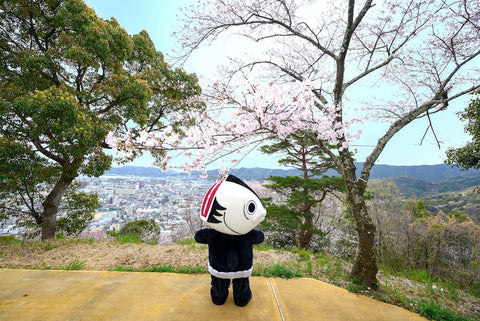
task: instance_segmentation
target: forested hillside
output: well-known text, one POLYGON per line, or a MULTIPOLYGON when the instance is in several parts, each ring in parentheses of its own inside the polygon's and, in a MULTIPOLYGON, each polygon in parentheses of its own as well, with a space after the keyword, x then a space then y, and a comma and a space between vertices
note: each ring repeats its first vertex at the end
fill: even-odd
POLYGON ((423 200, 425 207, 429 212, 434 213, 441 211, 445 213, 459 213, 468 215, 475 223, 480 224, 480 194, 478 190, 472 189, 467 189, 465 190, 460 190, 455 192, 451 192, 434 194, 424 197, 423 200))
POLYGON ((480 185, 480 172, 473 171, 468 173, 463 173, 459 175, 452 176, 439 180, 429 180, 412 177, 389 177, 388 180, 394 181, 402 193, 407 197, 422 197, 434 194, 460 191, 480 185))

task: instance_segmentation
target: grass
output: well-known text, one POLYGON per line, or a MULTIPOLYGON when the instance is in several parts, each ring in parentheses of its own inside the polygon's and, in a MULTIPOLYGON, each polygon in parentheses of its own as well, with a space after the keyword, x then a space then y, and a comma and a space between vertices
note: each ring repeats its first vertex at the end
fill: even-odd
POLYGON ((196 266, 176 267, 172 265, 161 265, 159 266, 154 266, 147 268, 137 268, 126 266, 119 266, 108 270, 110 271, 129 272, 162 272, 188 274, 195 274, 208 273, 208 270, 204 267, 200 266, 196 266))
POLYGON ((258 251, 266 251, 275 250, 275 248, 268 244, 264 243, 259 243, 261 244, 257 244, 253 245, 253 248, 258 251))
POLYGON ((64 267, 64 270, 81 270, 85 267, 86 263, 86 261, 82 260, 75 259, 71 261, 64 267))
POLYGON ((124 234, 120 235, 117 235, 116 240, 121 243, 134 243, 138 244, 142 243, 142 240, 140 235, 138 234, 124 234))
POLYGON ((0 244, 12 246, 16 244, 18 244, 22 242, 21 240, 16 238, 15 236, 11 235, 7 235, 5 236, 0 236, 0 244))
POLYGON ((430 300, 431 301, 424 301, 420 302, 417 310, 420 315, 425 316, 428 320, 445 321, 469 321, 474 319, 468 318, 458 314, 448 309, 442 307, 434 301, 430 300))
POLYGON ((188 245, 197 244, 197 242, 193 239, 184 239, 177 241, 174 243, 181 245, 188 245))
POLYGON ((276 265, 264 267, 259 269, 255 269, 253 273, 251 273, 255 276, 273 277, 277 277, 289 279, 304 276, 296 269, 292 268, 279 264, 274 264, 276 265))

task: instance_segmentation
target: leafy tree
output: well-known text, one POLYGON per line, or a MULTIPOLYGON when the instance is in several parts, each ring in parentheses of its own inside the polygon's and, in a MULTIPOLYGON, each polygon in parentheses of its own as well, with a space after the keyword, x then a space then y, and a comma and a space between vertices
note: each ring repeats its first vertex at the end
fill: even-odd
POLYGON ((447 163, 468 169, 472 168, 476 169, 480 169, 480 91, 477 91, 474 97, 466 109, 460 113, 460 119, 467 122, 465 128, 465 132, 469 133, 472 137, 472 141, 464 146, 459 148, 452 148, 447 151, 447 163))
POLYGON ((266 230, 277 231, 286 235, 297 234, 292 236, 293 244, 302 249, 308 249, 313 236, 325 233, 316 227, 315 216, 311 208, 317 207, 325 198, 327 194, 343 189, 343 178, 324 176, 320 178, 314 178, 323 174, 328 170, 335 168, 335 164, 323 151, 316 148, 316 144, 305 133, 296 133, 271 145, 262 146, 261 151, 268 154, 280 153, 286 156, 279 160, 280 164, 300 170, 303 175, 286 177, 270 176, 267 180, 271 182, 265 186, 286 197, 285 204, 274 204, 271 200, 267 201, 267 211, 269 215, 263 225, 266 230))
POLYGON ((425 208, 423 201, 419 200, 415 201, 416 200, 407 200, 405 205, 404 207, 404 211, 408 212, 409 214, 418 219, 424 219, 430 216, 430 214, 425 208))
MULTIPOLYGON (((152 151, 158 162, 164 162, 168 144, 180 140, 185 128, 193 124, 194 120, 189 112, 205 108, 195 98, 200 92, 196 77, 178 69, 172 69, 164 60, 145 31, 129 36, 114 18, 106 20, 100 18, 80 0, 0 0, 0 156, 2 160, 0 173, 2 197, 16 193, 23 196, 21 205, 16 203, 18 212, 27 207, 36 211, 28 211, 42 228, 42 240, 55 237, 57 215, 62 198, 77 175, 99 176, 111 166, 112 158, 105 153, 103 148, 113 147, 122 150, 136 140, 142 141, 148 132, 160 133, 155 142, 144 142, 145 148, 155 145, 156 149, 152 151), (45 184, 52 187, 45 196, 32 197, 32 191, 45 184), (113 142, 106 138, 109 131, 122 138, 113 142)), ((141 154, 142 149, 126 155, 124 159, 131 159, 141 154)))
MULTIPOLYGON (((226 69, 222 79, 213 84, 211 98, 216 97, 219 106, 236 106, 230 121, 217 121, 204 131, 192 133, 192 137, 216 158, 237 148, 247 148, 248 144, 303 130, 310 132, 318 147, 333 158, 345 181, 347 199, 353 214, 358 240, 357 252, 351 274, 363 284, 376 288, 378 284, 375 242, 375 228, 366 205, 364 197, 371 170, 387 145, 395 135, 417 119, 423 119, 428 131, 436 137, 431 115, 446 109, 452 100, 480 89, 478 67, 480 35, 478 21, 480 10, 478 0, 448 0, 442 1, 404 0, 387 0, 376 3, 372 0, 354 1, 213 0, 200 2, 185 11, 185 29, 179 35, 185 59, 197 48, 232 32, 259 43, 259 52, 236 57, 226 69), (379 134, 360 170, 356 171, 354 142, 360 133, 360 128, 366 131, 370 129, 366 121, 382 121, 388 123, 386 130, 379 134), (361 100, 354 96, 352 88, 363 90, 361 100)), ((205 155, 198 154, 198 158, 204 159, 205 155)))

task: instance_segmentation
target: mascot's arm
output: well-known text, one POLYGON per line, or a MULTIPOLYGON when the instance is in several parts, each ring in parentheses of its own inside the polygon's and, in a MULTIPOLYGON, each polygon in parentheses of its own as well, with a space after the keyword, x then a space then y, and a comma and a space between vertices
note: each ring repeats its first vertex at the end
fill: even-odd
POLYGON ((252 230, 251 232, 252 244, 259 244, 263 242, 264 240, 264 233, 262 231, 256 230, 252 230))
POLYGON ((210 240, 211 236, 211 229, 207 228, 208 229, 202 229, 196 232, 195 235, 195 240, 197 243, 208 244, 210 240))

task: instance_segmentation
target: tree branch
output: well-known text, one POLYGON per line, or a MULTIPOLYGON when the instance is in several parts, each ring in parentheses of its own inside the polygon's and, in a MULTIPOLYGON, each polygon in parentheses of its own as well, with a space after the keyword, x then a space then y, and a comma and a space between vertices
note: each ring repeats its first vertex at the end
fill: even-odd
MULTIPOLYGON (((384 135, 379 139, 377 144, 370 155, 366 159, 361 172, 360 179, 364 181, 368 181, 370 174, 372 168, 383 150, 392 137, 404 127, 412 121, 431 108, 435 107, 439 104, 443 104, 446 100, 434 100, 436 99, 430 101, 423 104, 409 113, 403 116, 392 124, 384 135)), ((447 101, 449 101, 480 89, 480 84, 471 87, 456 94, 451 97, 449 97, 447 101)))
POLYGON ((428 125, 422 138, 420 144, 421 146, 423 143, 423 141, 427 134, 429 128, 431 129, 435 139, 437 143, 438 148, 441 149, 441 146, 434 129, 433 126, 430 116, 429 112, 427 109, 426 114, 428 119, 429 125, 428 125))

